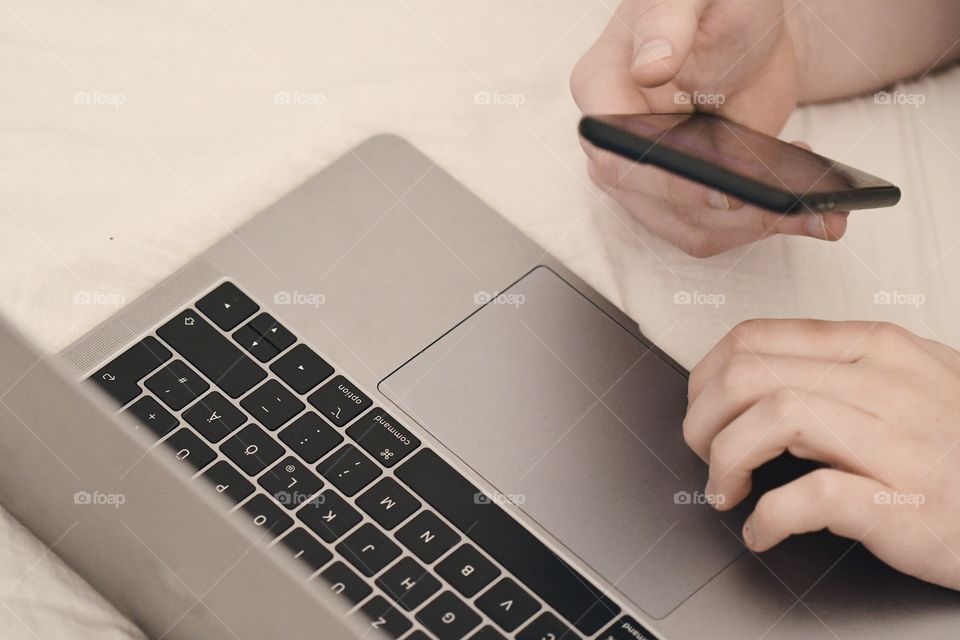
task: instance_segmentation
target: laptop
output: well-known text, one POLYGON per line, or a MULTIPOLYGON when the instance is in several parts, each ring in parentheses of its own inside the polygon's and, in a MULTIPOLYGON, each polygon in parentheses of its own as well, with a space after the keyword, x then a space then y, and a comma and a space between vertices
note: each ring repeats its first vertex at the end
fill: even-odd
MULTIPOLYGON (((738 534, 752 501, 728 513, 715 513, 702 493, 707 468, 682 442, 687 372, 640 333, 635 323, 408 143, 388 134, 366 140, 54 357, 42 357, 9 327, 0 324, 0 501, 151 638, 420 638, 495 640, 742 638, 955 638, 960 625, 960 596, 887 569, 856 543, 823 533, 797 537, 758 557, 744 548, 738 534)), ((757 484, 769 487, 791 470, 774 465, 757 484)))

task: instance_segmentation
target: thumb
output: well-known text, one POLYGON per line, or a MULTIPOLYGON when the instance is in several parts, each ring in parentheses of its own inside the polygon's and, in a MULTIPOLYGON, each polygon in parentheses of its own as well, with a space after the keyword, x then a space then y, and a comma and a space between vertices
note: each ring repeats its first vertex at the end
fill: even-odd
POLYGON ((671 81, 679 72, 693 47, 698 28, 700 17, 709 0, 674 0, 667 2, 660 0, 645 0, 638 3, 631 29, 633 36, 633 52, 631 72, 636 82, 643 87, 657 87, 671 81))

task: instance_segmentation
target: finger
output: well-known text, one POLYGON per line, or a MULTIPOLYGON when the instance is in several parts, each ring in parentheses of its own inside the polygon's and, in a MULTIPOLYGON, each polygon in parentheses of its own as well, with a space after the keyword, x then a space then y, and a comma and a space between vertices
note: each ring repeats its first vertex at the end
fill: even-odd
POLYGON ((872 477, 871 461, 876 459, 874 449, 877 438, 877 421, 875 417, 841 401, 818 394, 805 394, 801 400, 796 390, 784 389, 760 400, 720 431, 712 441, 709 450, 710 469, 707 493, 716 496, 714 503, 720 510, 732 509, 751 492, 753 470, 787 451, 799 458, 819 461, 840 469, 872 477))
POLYGON ((570 89, 576 103, 582 113, 612 114, 621 113, 646 113, 650 111, 648 104, 630 71, 630 67, 633 54, 633 38, 622 15, 630 9, 625 2, 617 11, 598 38, 574 67, 570 79, 570 89))
POLYGON ((620 189, 611 189, 608 194, 650 231, 692 256, 702 258, 715 255, 730 248, 747 242, 738 234, 713 231, 695 227, 685 222, 687 214, 681 211, 683 206, 669 199, 659 198, 648 194, 620 189))
POLYGON ((873 336, 879 330, 895 332, 896 328, 882 323, 862 321, 845 321, 841 322, 806 319, 755 319, 740 323, 723 337, 692 370, 689 382, 689 396, 695 399, 708 381, 714 377, 728 359, 739 353, 776 355, 825 360, 840 363, 852 363, 862 358, 871 347, 873 336))
POLYGON ((675 0, 669 3, 656 0, 645 0, 633 3, 634 11, 630 21, 624 24, 632 33, 632 58, 630 68, 636 83, 642 87, 658 87, 668 82, 677 75, 692 50, 698 29, 700 16, 708 3, 704 0, 675 0))
POLYGON ((830 361, 788 356, 776 356, 742 353, 730 358, 717 373, 690 402, 683 424, 683 431, 686 442, 704 460, 708 458, 711 442, 718 433, 749 408, 765 398, 783 390, 795 390, 797 399, 813 391, 840 401, 853 397, 859 402, 868 403, 875 392, 875 385, 883 383, 868 369, 852 370, 850 365, 838 365, 830 361))
POLYGON ((874 480, 848 472, 832 469, 818 469, 763 495, 743 526, 744 541, 753 551, 766 551, 791 535, 816 531, 826 528, 837 535, 856 540, 862 539, 879 520, 875 498, 878 493, 889 491, 886 485, 874 480))

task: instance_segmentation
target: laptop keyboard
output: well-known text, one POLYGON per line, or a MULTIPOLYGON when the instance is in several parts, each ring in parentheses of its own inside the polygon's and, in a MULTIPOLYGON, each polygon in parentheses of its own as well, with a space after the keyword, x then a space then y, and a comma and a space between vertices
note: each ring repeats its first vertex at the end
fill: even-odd
POLYGON ((355 606, 351 615, 363 615, 373 627, 395 638, 560 640, 593 637, 617 640, 653 638, 630 616, 619 616, 620 608, 481 491, 336 369, 232 283, 224 282, 89 377, 195 473, 234 505, 234 511, 277 539, 277 544, 310 567, 312 583, 339 594, 355 606))

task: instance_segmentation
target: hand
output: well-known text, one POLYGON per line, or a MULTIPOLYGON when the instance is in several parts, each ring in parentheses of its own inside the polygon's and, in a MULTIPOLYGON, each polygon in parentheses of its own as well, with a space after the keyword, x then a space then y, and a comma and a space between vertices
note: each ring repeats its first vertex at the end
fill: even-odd
POLYGON ((876 556, 900 571, 943 586, 960 590, 960 352, 887 323, 798 320, 755 320, 741 324, 723 338, 692 371, 689 381, 690 406, 683 426, 686 443, 711 466, 705 491, 717 507, 727 511, 742 501, 751 490, 751 471, 784 452, 828 465, 762 495, 743 528, 745 544, 757 552, 773 547, 790 535, 827 528, 835 534, 860 541, 876 556))
MULTIPOLYGON (((798 28, 785 18, 782 0, 624 0, 599 38, 578 63, 571 76, 571 91, 583 114, 665 113, 712 109, 740 123, 775 136, 797 104, 800 87, 800 69, 791 31, 798 28)), ((845 232, 847 213, 781 215, 750 206, 656 168, 633 163, 580 140, 588 158, 588 173, 593 181, 608 192, 647 228, 694 256, 705 257, 775 234, 804 235, 827 240, 838 240, 845 232)))

